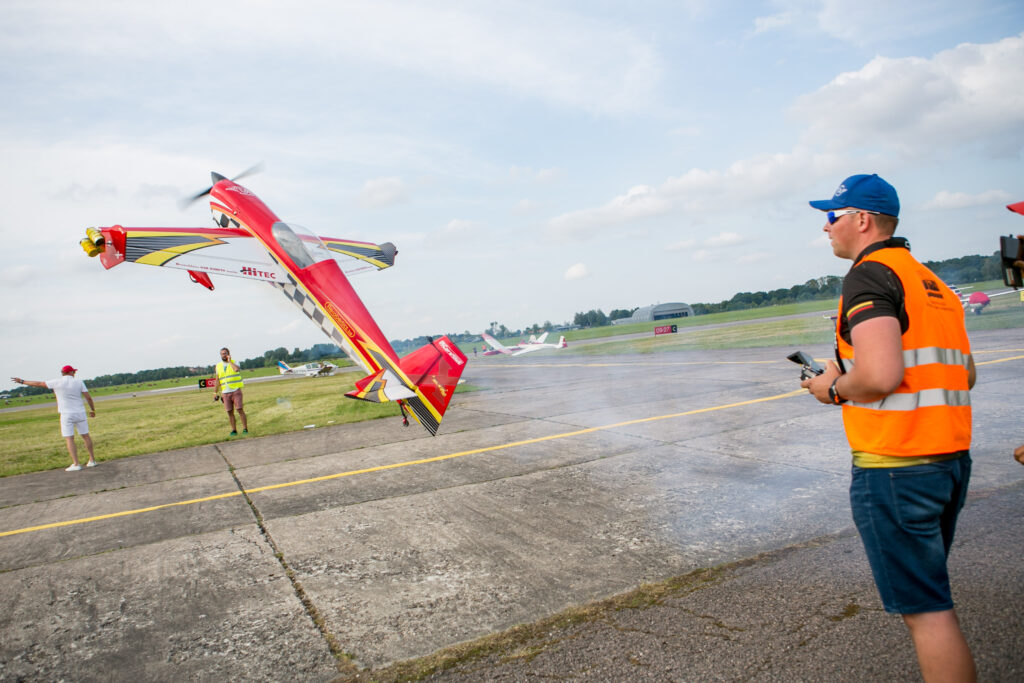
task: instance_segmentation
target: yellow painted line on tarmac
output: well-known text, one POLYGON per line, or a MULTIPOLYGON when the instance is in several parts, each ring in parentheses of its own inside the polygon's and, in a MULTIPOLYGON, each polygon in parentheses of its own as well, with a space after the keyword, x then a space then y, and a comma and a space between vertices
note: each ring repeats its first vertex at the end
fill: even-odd
POLYGON ((805 388, 767 397, 676 413, 624 421, 607 425, 581 429, 563 433, 463 451, 427 458, 366 468, 317 477, 276 484, 170 503, 83 518, 68 520, 1 532, 0 537, 10 536, 140 514, 170 508, 229 498, 237 496, 327 481, 346 477, 444 461, 467 456, 572 437, 622 427, 752 405, 806 394, 805 388))
POLYGON ((978 362, 975 363, 976 366, 993 364, 1011 361, 1016 360, 1020 360, 1024 359, 1024 355, 1020 356, 1016 356, 993 360, 978 362))
POLYGON ((227 492, 206 497, 168 503, 142 508, 98 515, 90 517, 51 523, 13 530, 0 532, 0 537, 9 536, 25 533, 81 524, 150 512, 173 507, 189 505, 221 499, 229 498, 242 495, 242 491, 227 492))

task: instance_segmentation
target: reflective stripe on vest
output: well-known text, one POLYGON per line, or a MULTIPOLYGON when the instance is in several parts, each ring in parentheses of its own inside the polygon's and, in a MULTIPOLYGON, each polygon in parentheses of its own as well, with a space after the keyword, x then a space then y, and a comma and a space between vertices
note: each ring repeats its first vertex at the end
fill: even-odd
MULTIPOLYGON (((883 248, 868 254, 862 261, 876 261, 891 268, 903 284, 909 327, 901 336, 904 375, 900 385, 892 394, 872 403, 847 402, 843 407, 844 426, 852 449, 882 455, 909 456, 933 455, 969 449, 971 434, 971 406, 967 382, 970 350, 959 300, 943 282, 902 248, 883 248)), ((853 347, 839 336, 839 320, 837 320, 836 336, 841 365, 846 372, 855 366, 853 347)), ((840 299, 839 316, 843 314, 843 303, 840 299)))
POLYGON ((231 392, 240 389, 244 386, 240 373, 233 370, 229 364, 225 362, 218 362, 216 366, 217 377, 219 379, 222 391, 231 392))
MULTIPOLYGON (((958 349, 946 349, 935 347, 916 349, 908 349, 903 351, 903 364, 905 368, 937 363, 949 365, 962 365, 966 370, 969 366, 968 356, 958 349)), ((848 359, 841 359, 844 371, 849 371, 856 364, 853 358, 848 359)))

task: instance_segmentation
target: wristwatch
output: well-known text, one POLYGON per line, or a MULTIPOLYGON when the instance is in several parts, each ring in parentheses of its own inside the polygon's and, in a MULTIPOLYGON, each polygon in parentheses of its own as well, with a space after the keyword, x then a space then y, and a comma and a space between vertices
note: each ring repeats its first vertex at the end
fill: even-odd
POLYGON ((828 390, 828 396, 831 402, 836 405, 839 405, 847 402, 848 399, 842 398, 839 393, 836 386, 838 380, 838 376, 830 386, 828 390))

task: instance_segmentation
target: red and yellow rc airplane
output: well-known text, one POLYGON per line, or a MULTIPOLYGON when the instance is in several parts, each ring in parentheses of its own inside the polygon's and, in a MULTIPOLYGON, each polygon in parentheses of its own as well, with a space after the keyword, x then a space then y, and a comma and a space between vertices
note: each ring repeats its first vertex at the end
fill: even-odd
POLYGON ((150 228, 114 226, 88 229, 81 245, 89 256, 98 256, 107 270, 125 261, 186 270, 193 281, 213 290, 210 273, 266 282, 278 289, 368 373, 346 396, 373 402, 396 401, 408 426, 406 407, 431 435, 435 435, 468 359, 446 335, 441 337, 400 359, 350 284, 346 274, 392 266, 397 252, 392 243, 377 244, 317 236, 302 227, 282 221, 246 187, 217 173, 211 173, 213 185, 193 199, 208 195, 216 228, 150 228))

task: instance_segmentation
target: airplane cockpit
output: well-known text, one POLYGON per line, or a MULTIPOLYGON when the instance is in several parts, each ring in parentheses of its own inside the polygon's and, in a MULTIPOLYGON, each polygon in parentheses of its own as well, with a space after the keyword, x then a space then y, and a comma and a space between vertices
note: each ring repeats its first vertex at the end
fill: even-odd
POLYGON ((307 268, 315 263, 327 260, 333 260, 333 255, 318 237, 306 228, 298 225, 276 222, 271 229, 272 235, 277 242, 299 268, 307 268))

